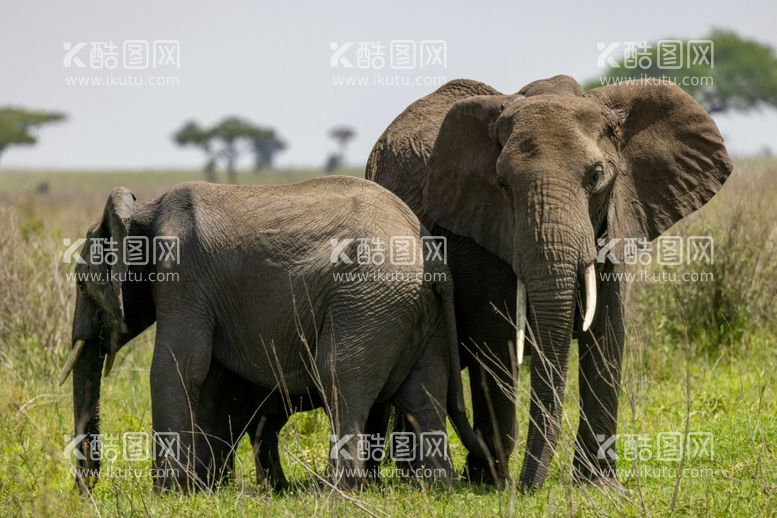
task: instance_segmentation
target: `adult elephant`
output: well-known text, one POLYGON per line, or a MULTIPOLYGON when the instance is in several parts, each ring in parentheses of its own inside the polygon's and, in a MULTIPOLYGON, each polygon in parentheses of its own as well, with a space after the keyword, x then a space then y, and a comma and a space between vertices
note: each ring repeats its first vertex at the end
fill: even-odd
POLYGON ((597 455, 601 439, 615 436, 624 338, 623 288, 619 280, 602 273, 618 271, 626 238, 653 240, 677 221, 704 205, 721 187, 733 168, 715 123, 694 99, 674 85, 646 81, 603 87, 586 92, 568 75, 533 82, 513 95, 505 95, 478 81, 455 80, 417 101, 396 118, 375 144, 368 162, 366 176, 400 196, 433 233, 448 232, 448 260, 454 278, 456 314, 460 339, 474 345, 462 357, 469 368, 476 430, 483 436, 496 463, 496 477, 477 459, 468 457, 468 475, 501 485, 509 478, 507 466, 515 441, 514 365, 521 363, 525 328, 531 339, 531 399, 527 443, 518 487, 526 491, 538 488, 545 480, 559 432, 570 342, 576 336, 579 344, 581 417, 576 438, 574 466, 576 479, 617 486, 615 462, 609 455, 597 455), (595 263, 599 238, 616 244, 611 253, 615 261, 595 263), (495 312, 494 306, 512 319, 516 326, 495 312))
MULTIPOLYGON (((119 349, 155 322, 157 326, 150 376, 153 430, 157 434, 177 434, 179 448, 154 450, 154 482, 157 489, 198 487, 210 467, 225 462, 222 454, 212 460, 211 449, 198 442, 202 425, 229 413, 230 402, 206 404, 225 387, 214 376, 213 366, 219 366, 261 388, 322 402, 328 411, 336 448, 329 452, 335 483, 348 487, 360 485, 366 477, 359 438, 367 429, 374 405, 389 403, 412 415, 416 439, 414 455, 420 475, 451 481, 450 456, 444 446, 419 456, 426 434, 444 435, 446 413, 468 449, 482 450, 464 412, 451 282, 448 267, 432 254, 421 254, 431 236, 401 200, 380 186, 361 179, 335 176, 282 186, 224 186, 199 182, 180 184, 153 201, 136 206, 134 194, 125 188, 113 189, 100 220, 89 229, 76 272, 78 287, 72 332, 73 346, 63 372, 63 381, 73 370, 73 399, 77 447, 84 455, 78 459, 77 479, 83 486, 94 482, 99 472, 99 409, 102 368, 107 375, 119 349), (404 262, 388 261, 385 248, 365 261, 363 240, 383 246, 399 236, 415 254, 403 256, 404 262), (152 244, 155 251, 144 258, 129 243, 152 244)), ((240 397, 247 404, 254 404, 256 394, 240 397)))

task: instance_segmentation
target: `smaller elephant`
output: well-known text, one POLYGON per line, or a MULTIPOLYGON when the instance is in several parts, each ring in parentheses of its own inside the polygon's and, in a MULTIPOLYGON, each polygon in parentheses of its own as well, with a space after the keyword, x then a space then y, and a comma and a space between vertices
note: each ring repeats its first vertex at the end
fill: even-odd
MULTIPOLYGON (((267 484, 275 491, 283 491, 288 485, 280 460, 279 435, 291 414, 322 407, 322 403, 318 397, 281 395, 277 390, 271 391, 256 386, 214 362, 200 392, 200 417, 197 426, 200 442, 199 448, 207 448, 211 455, 212 465, 206 467, 207 474, 202 480, 209 486, 231 481, 235 468, 235 452, 241 439, 246 436, 251 440, 256 472, 256 481, 258 485, 267 484)), ((390 405, 376 403, 370 411, 365 427, 365 435, 372 437, 376 435, 385 436, 388 423, 390 405)), ((364 462, 366 475, 376 481, 379 477, 380 459, 371 457, 364 462)))
POLYGON ((214 361, 211 365, 208 375, 201 388, 198 412, 197 431, 197 448, 208 452, 209 465, 199 467, 199 477, 209 487, 231 480, 234 472, 235 452, 239 441, 246 435, 251 441, 256 469, 257 484, 269 483, 276 492, 288 485, 281 466, 278 448, 278 438, 281 430, 292 413, 317 407, 321 404, 309 397, 283 397, 276 392, 259 387, 229 371, 214 361))
MULTIPOLYGON (((359 444, 375 404, 390 403, 412 419, 416 436, 418 467, 447 482, 453 474, 447 448, 437 456, 421 456, 424 433, 444 434, 447 414, 466 447, 477 456, 488 452, 467 421, 463 403, 451 277, 445 262, 423 253, 434 240, 402 200, 373 182, 347 177, 330 177, 283 186, 226 186, 197 182, 181 184, 149 203, 136 206, 134 194, 124 188, 115 188, 107 201, 102 219, 90 228, 81 256, 89 259, 76 267, 78 288, 72 335, 73 347, 63 372, 63 381, 72 369, 76 435, 85 436, 78 448, 90 454, 98 447, 90 438, 99 433, 99 399, 102 367, 108 373, 119 349, 156 321, 157 327, 151 373, 152 417, 154 434, 177 434, 180 442, 177 456, 162 447, 154 452, 155 489, 197 488, 221 460, 212 458, 212 447, 200 447, 198 423, 215 423, 225 410, 208 402, 208 375, 215 364, 267 391, 320 400, 330 416, 333 444, 330 459, 334 483, 349 488, 361 485, 366 477, 359 444), (143 238, 154 246, 174 240, 175 254, 163 253, 142 264, 131 260, 126 242, 129 237, 143 238), (405 241, 403 261, 389 260, 388 250, 378 248, 364 262, 363 242, 391 244, 397 237, 405 241)), ((77 468, 78 480, 99 474, 99 456, 86 455, 77 468)))

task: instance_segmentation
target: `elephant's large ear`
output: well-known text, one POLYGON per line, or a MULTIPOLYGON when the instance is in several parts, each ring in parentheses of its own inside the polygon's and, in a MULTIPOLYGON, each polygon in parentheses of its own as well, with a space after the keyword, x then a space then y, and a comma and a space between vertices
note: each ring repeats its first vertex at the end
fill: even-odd
POLYGON ((616 181, 608 219, 608 235, 609 239, 633 237, 654 239, 680 219, 701 207, 715 195, 731 173, 733 166, 715 122, 695 100, 676 85, 644 82, 632 84, 601 87, 586 93, 593 99, 598 99, 618 120, 623 173, 616 181))
POLYGON ((118 277, 124 277, 128 269, 127 259, 124 255, 125 251, 125 239, 129 234, 130 221, 135 209, 135 195, 125 187, 115 187, 107 201, 100 226, 100 234, 109 239, 112 247, 116 254, 115 261, 111 260, 111 269, 119 275, 112 283, 112 287, 118 309, 123 323, 124 319, 124 312, 122 290, 122 284, 118 277))
POLYGON ((472 96, 457 102, 451 107, 442 123, 427 164, 423 196, 425 213, 436 223, 453 232, 474 239, 478 244, 512 264, 512 214, 509 197, 497 182, 497 163, 501 150, 497 129, 497 120, 506 107, 520 96, 493 95, 472 96))

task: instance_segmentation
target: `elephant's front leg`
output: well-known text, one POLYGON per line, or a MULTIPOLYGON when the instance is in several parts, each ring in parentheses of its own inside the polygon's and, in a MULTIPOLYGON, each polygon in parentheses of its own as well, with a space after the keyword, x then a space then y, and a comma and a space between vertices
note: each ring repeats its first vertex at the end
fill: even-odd
POLYGON ((282 468, 279 450, 279 437, 281 430, 288 420, 286 414, 259 415, 254 421, 256 426, 250 425, 252 435, 251 439, 256 469, 256 480, 259 485, 266 483, 270 485, 274 491, 280 491, 287 487, 288 483, 282 468))
MULTIPOLYGON (((473 482, 492 484, 502 489, 510 479, 508 462, 514 449, 516 433, 515 357, 509 346, 515 339, 515 328, 507 318, 515 319, 516 277, 509 265, 468 239, 448 234, 449 262, 454 277, 455 303, 459 340, 464 343, 461 356, 469 371, 475 431, 481 435, 493 458, 493 466, 485 464, 472 454, 467 456, 466 477, 473 482), (502 314, 496 313, 495 306, 502 314)), ((437 232, 445 232, 437 227, 437 232)))
POLYGON ((484 355, 470 363, 469 371, 475 431, 482 437, 493 458, 493 467, 481 463, 472 453, 468 453, 466 466, 468 478, 474 482, 492 484, 502 490, 510 477, 508 469, 510 456, 514 450, 516 430, 514 384, 511 376, 503 372, 497 374, 488 372, 477 362, 482 362, 492 368, 495 361, 503 366, 496 369, 509 368, 509 360, 492 353, 484 355))
POLYGON ((196 473, 195 433, 197 433, 197 412, 200 390, 208 375, 211 359, 211 331, 195 327, 189 322, 188 327, 165 325, 161 320, 158 325, 154 355, 151 368, 152 419, 154 436, 153 467, 154 486, 156 490, 163 490, 179 488, 184 490, 195 489, 200 486, 196 473))
POLYGON ((233 480, 235 453, 239 440, 246 433, 253 438, 254 430, 257 428, 255 414, 259 412, 254 395, 256 389, 254 385, 222 367, 217 361, 211 361, 208 375, 200 390, 197 408, 197 430, 195 446, 197 453, 196 474, 209 487, 233 480))
MULTIPOLYGON (((607 283, 601 285, 596 318, 590 330, 579 338, 579 375, 581 414, 577 435, 574 462, 575 476, 578 481, 617 486, 615 451, 615 441, 624 339, 623 291, 620 283, 607 283)), ((608 263, 605 267, 610 271, 613 267, 608 263)))

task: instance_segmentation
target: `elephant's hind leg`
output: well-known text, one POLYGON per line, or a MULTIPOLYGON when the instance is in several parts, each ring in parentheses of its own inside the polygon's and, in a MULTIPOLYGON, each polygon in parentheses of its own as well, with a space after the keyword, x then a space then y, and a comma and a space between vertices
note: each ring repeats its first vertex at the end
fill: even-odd
POLYGON ((414 450, 408 458, 397 458, 401 450, 391 449, 400 470, 410 468, 412 473, 402 473, 423 481, 437 481, 451 484, 453 479, 453 472, 446 428, 448 385, 448 349, 447 340, 442 321, 438 325, 439 332, 432 333, 426 344, 422 344, 424 351, 406 379, 391 399, 403 414, 404 426, 404 437, 399 439, 395 434, 393 447, 399 447, 398 441, 412 441, 414 450))
POLYGON ((365 336, 361 326, 347 325, 354 320, 353 315, 338 321, 335 312, 330 311, 318 340, 315 376, 322 392, 322 398, 332 426, 330 441, 329 461, 333 484, 344 489, 358 489, 370 478, 364 463, 361 450, 364 446, 366 424, 372 407, 385 380, 370 367, 370 362, 373 366, 377 363, 364 354, 364 344, 373 343, 372 337, 365 336), (343 326, 335 326, 332 321, 343 322, 343 326))

